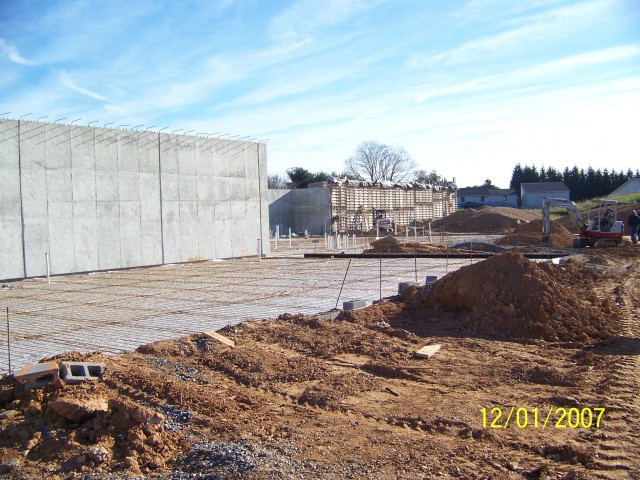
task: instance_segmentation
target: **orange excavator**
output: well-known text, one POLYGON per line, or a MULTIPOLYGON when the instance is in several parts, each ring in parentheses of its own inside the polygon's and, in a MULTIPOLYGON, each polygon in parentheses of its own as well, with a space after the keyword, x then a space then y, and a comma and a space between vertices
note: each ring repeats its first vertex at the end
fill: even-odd
POLYGON ((566 199, 544 197, 542 209, 543 217, 543 241, 548 241, 550 234, 550 208, 565 208, 571 218, 579 229, 578 237, 574 239, 573 248, 582 248, 590 246, 615 246, 621 243, 624 230, 623 222, 617 219, 618 202, 614 200, 601 199, 599 204, 589 210, 586 223, 582 218, 575 203, 566 199))

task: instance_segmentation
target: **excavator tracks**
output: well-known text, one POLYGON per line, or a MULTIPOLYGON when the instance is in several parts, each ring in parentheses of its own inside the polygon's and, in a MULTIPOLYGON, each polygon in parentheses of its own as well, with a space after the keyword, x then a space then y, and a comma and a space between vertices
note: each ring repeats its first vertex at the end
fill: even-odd
MULTIPOLYGON (((640 479, 640 286, 636 280, 626 275, 618 292, 622 327, 621 336, 598 352, 607 355, 611 355, 615 357, 613 372, 605 388, 605 392, 598 400, 607 410, 606 419, 595 443, 600 454, 595 466, 599 471, 596 477, 611 479, 640 479)), ((627 269, 637 269, 637 261, 636 264, 627 265, 627 269)))

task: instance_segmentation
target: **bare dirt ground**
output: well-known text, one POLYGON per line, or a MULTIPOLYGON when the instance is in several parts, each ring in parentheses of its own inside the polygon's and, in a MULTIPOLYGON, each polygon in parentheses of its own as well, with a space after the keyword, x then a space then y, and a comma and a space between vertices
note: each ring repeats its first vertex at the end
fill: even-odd
POLYGON ((429 290, 410 289, 404 296, 363 309, 344 313, 335 320, 286 313, 271 321, 249 321, 220 331, 237 343, 232 349, 203 334, 141 346, 136 352, 114 356, 67 354, 55 358, 106 362, 104 381, 74 385, 59 383, 25 393, 5 377, 0 390, 0 473, 9 478, 169 478, 324 479, 365 478, 562 478, 567 479, 640 478, 640 318, 639 249, 625 241, 619 248, 585 249, 583 256, 560 265, 535 263, 513 253, 502 254, 444 276, 429 290), (442 347, 432 358, 416 358, 415 351, 433 343, 442 347))

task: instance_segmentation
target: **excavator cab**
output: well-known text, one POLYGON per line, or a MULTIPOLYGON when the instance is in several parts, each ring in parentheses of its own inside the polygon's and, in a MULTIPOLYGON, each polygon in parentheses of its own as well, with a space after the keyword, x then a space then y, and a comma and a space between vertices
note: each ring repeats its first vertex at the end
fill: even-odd
POLYGON ((622 234, 624 227, 622 221, 617 220, 618 202, 614 200, 601 199, 598 205, 592 206, 588 213, 587 224, 587 229, 590 231, 594 231, 618 233, 622 234))
POLYGON ((373 208, 373 220, 374 226, 381 230, 389 230, 393 229, 393 223, 391 219, 387 215, 386 210, 382 209, 377 209, 373 208))

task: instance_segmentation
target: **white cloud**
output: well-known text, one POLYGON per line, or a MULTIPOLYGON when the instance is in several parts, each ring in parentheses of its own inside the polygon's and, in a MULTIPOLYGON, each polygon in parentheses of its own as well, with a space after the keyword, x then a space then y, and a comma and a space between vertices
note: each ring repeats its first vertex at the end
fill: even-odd
POLYGON ((447 87, 437 88, 432 89, 416 97, 417 101, 421 102, 433 97, 438 97, 463 93, 470 91, 476 90, 479 85, 487 82, 497 77, 495 76, 488 76, 476 79, 460 84, 447 87))
POLYGON ((302 37, 312 36, 315 30, 325 27, 336 25, 348 19, 356 13, 373 8, 381 2, 372 0, 299 0, 274 18, 269 24, 269 34, 272 39, 283 41, 293 41, 302 37))
POLYGON ((522 25, 502 32, 468 41, 457 47, 434 55, 415 55, 410 58, 410 66, 417 68, 429 67, 438 64, 459 64, 493 55, 503 57, 509 55, 525 46, 542 44, 565 37, 574 32, 585 29, 589 24, 596 24, 601 18, 605 10, 611 7, 612 2, 601 0, 593 0, 570 6, 556 9, 540 14, 522 17, 512 20, 512 24, 516 23, 522 25))
POLYGON ((59 75, 59 79, 61 84, 67 87, 91 98, 106 102, 108 101, 108 99, 94 92, 84 88, 80 86, 67 74, 63 72, 59 75))
POLYGON ((4 40, 0 38, 0 50, 4 56, 5 56, 12 62, 22 65, 30 66, 31 65, 35 65, 35 62, 30 61, 24 58, 19 52, 16 47, 8 43, 4 40))

